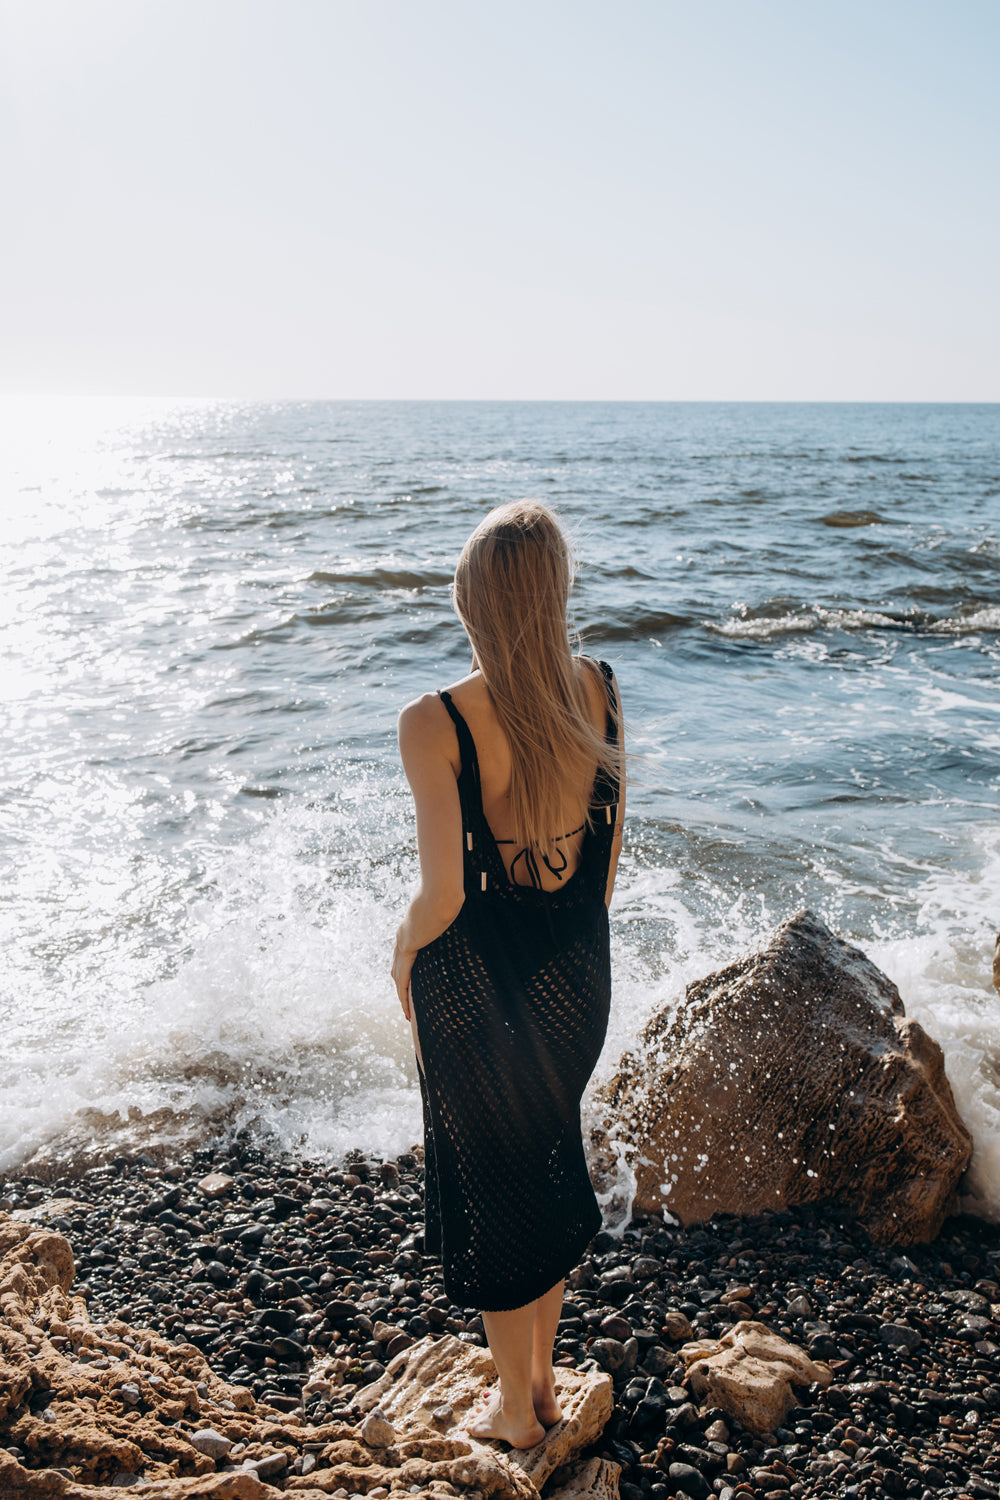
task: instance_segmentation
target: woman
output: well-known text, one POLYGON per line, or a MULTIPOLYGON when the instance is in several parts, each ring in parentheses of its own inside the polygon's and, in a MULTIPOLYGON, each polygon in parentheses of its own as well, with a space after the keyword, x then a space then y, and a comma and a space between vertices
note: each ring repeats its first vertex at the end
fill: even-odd
POLYGON ((560 1416, 551 1358, 566 1275, 602 1222, 584 1159, 579 1102, 603 1045, 610 999, 608 916, 621 838, 623 753, 616 685, 610 667, 571 654, 565 617, 572 570, 566 541, 552 513, 540 503, 522 500, 491 511, 465 545, 456 573, 453 602, 474 649, 473 673, 443 692, 425 695, 405 708, 399 722, 400 752, 416 806, 420 884, 397 934, 392 973, 404 1013, 413 1027, 424 1103, 427 1249, 442 1255, 447 1293, 457 1305, 480 1307, 499 1380, 468 1429, 476 1436, 530 1448, 560 1416))

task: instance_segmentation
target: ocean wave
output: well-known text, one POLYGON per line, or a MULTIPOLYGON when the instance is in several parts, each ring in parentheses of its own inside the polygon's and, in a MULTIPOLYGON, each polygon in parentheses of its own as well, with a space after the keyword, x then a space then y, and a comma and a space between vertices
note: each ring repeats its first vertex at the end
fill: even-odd
POLYGON ((730 620, 706 622, 708 631, 733 639, 766 640, 786 635, 831 631, 904 631, 927 635, 963 636, 1000 631, 1000 606, 989 606, 952 616, 936 617, 926 612, 912 609, 902 611, 869 609, 826 608, 822 606, 808 606, 783 613, 753 615, 748 612, 730 620))
POLYGON ((376 567, 366 571, 334 571, 318 570, 309 574, 305 581, 309 583, 330 584, 347 584, 386 589, 410 589, 449 586, 454 578, 453 571, 440 569, 397 569, 376 567))
POLYGON ((594 643, 629 641, 642 637, 658 636, 692 624, 690 617, 665 611, 651 611, 638 608, 624 613, 614 620, 587 620, 580 630, 581 635, 594 643))
POLYGON ((863 509, 855 511, 845 510, 835 511, 818 518, 820 523, 828 527, 838 529, 847 529, 874 525, 887 524, 882 516, 872 510, 863 509))

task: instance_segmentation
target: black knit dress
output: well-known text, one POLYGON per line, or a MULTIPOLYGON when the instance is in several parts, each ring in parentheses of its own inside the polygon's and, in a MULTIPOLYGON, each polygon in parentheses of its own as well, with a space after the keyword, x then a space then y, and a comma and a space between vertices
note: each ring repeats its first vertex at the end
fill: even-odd
MULTIPOLYGON (((462 766, 458 781, 463 824, 465 902, 451 927, 416 954, 411 983, 421 1053, 426 1165, 426 1250, 442 1256, 446 1291, 456 1304, 495 1311, 519 1307, 544 1294, 574 1266, 602 1222, 587 1168, 581 1139, 580 1100, 603 1047, 610 1004, 609 930, 605 896, 619 795, 618 782, 599 771, 591 796, 592 827, 585 833, 579 868, 555 892, 512 883, 483 811, 478 760, 473 735, 446 692, 440 695, 456 726, 462 766)), ((601 662, 609 697, 607 738, 618 743, 611 669, 601 662)))

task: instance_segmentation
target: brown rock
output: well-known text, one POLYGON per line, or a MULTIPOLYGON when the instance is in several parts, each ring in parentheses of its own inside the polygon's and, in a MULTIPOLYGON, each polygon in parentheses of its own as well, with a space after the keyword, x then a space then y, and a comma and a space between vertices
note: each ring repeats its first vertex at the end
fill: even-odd
POLYGON ((233 1185, 234 1181, 233 1177, 227 1174, 219 1172, 212 1172, 203 1177, 197 1184, 198 1191, 205 1197, 212 1199, 218 1198, 226 1195, 233 1185))
POLYGON ((526 1495, 541 1488, 552 1473, 598 1437, 611 1414, 614 1393, 610 1377, 602 1372, 578 1371, 562 1368, 556 1370, 557 1391, 564 1416, 535 1448, 502 1453, 497 1446, 470 1438, 462 1427, 483 1388, 497 1382, 496 1370, 488 1350, 447 1336, 434 1341, 428 1336, 392 1360, 383 1378, 361 1391, 357 1403, 367 1412, 378 1406, 397 1431, 400 1446, 409 1432, 435 1430, 441 1432, 440 1410, 450 1406, 452 1416, 442 1435, 459 1435, 469 1443, 476 1462, 502 1461, 503 1467, 516 1475, 517 1494, 526 1495))
POLYGON ((686 1380, 696 1396, 723 1410, 757 1435, 775 1432, 796 1401, 792 1386, 806 1386, 815 1381, 826 1388, 833 1377, 828 1366, 812 1361, 803 1350, 774 1334, 759 1322, 740 1322, 716 1340, 702 1340, 683 1346, 679 1352, 687 1365, 686 1380))
POLYGON ((665 1335, 676 1342, 690 1339, 693 1333, 692 1325, 686 1315, 678 1309, 669 1309, 665 1315, 662 1330, 665 1335))
POLYGON ((377 1449, 385 1449, 395 1442, 396 1434, 392 1425, 385 1417, 380 1408, 376 1407, 365 1419, 361 1427, 361 1437, 366 1446, 377 1449))
POLYGON ((154 1334, 144 1334, 142 1356, 122 1339, 131 1332, 123 1322, 90 1325, 83 1299, 69 1296, 73 1273, 73 1255, 67 1240, 0 1214, 0 1434, 26 1452, 29 1463, 1 1487, 17 1493, 29 1482, 30 1493, 41 1493, 41 1484, 71 1484, 50 1471, 65 1468, 86 1485, 89 1496, 121 1472, 137 1473, 143 1481, 176 1481, 214 1473, 214 1462, 193 1447, 187 1435, 166 1424, 199 1410, 198 1383, 207 1385, 210 1400, 232 1402, 224 1423, 232 1439, 243 1438, 258 1419, 239 1409, 255 1405, 248 1391, 221 1382, 195 1348, 173 1345, 154 1334), (74 1348, 114 1356, 114 1362, 100 1371, 75 1360, 74 1348), (47 1413, 30 1410, 27 1401, 33 1388, 48 1391, 47 1413))
POLYGON ((905 1015, 897 989, 860 951, 846 945, 809 912, 802 912, 772 932, 764 947, 688 988, 686 1002, 676 1013, 663 1011, 644 1028, 636 1054, 624 1054, 616 1077, 603 1089, 604 1104, 637 1178, 636 1206, 647 1213, 668 1209, 687 1225, 705 1221, 718 1211, 748 1215, 829 1198, 855 1212, 877 1243, 903 1244, 934 1239, 953 1203, 957 1182, 971 1155, 972 1141, 955 1108, 939 1046, 905 1015))
MULTIPOLYGON (((123 1489, 109 1485, 83 1486, 51 1470, 26 1470, 0 1449, 0 1492, 9 1500, 47 1500, 57 1496, 64 1500, 121 1500, 123 1489)), ((146 1500, 184 1500, 188 1497, 205 1497, 209 1500, 277 1500, 280 1492, 263 1483, 249 1471, 237 1472, 185 1479, 175 1478, 143 1485, 137 1492, 146 1500)))
POLYGON ((568 1464, 554 1473, 546 1493, 546 1500, 619 1500, 619 1482, 621 1467, 616 1463, 595 1457, 588 1460, 581 1460, 568 1464))

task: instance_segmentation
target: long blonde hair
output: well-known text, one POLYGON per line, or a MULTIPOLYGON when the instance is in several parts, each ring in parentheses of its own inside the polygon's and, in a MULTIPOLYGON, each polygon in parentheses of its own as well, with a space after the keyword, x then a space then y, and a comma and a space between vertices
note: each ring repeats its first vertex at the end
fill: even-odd
POLYGON ((468 539, 458 563, 454 583, 454 604, 471 644, 511 752, 510 808, 515 840, 542 849, 567 830, 566 819, 576 815, 578 805, 566 787, 589 789, 589 779, 599 768, 616 778, 620 772, 618 747, 593 728, 586 687, 574 667, 567 626, 567 604, 573 573, 570 549, 554 513, 541 502, 523 499, 490 511, 468 539))

